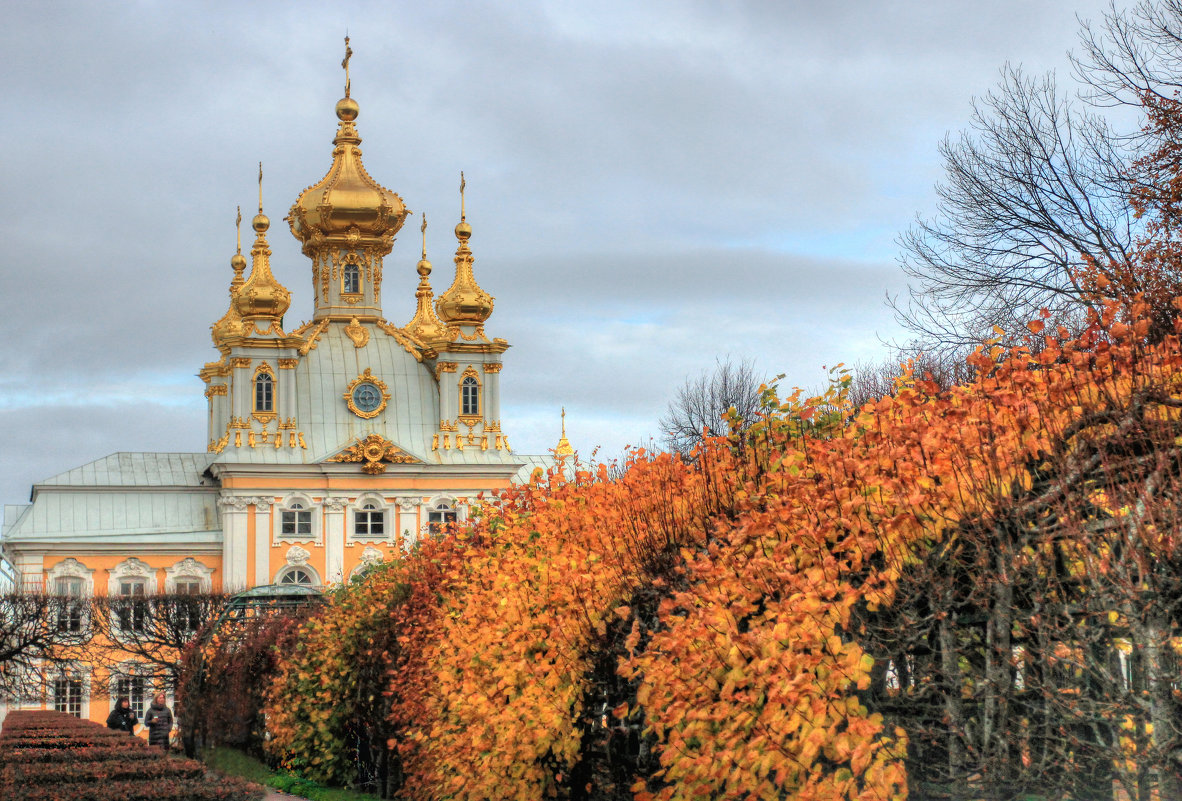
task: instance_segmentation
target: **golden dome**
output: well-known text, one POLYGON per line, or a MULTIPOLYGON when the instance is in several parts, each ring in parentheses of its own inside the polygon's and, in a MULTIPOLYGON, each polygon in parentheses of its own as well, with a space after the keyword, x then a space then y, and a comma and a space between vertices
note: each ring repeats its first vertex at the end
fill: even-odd
POLYGON ((253 262, 250 276, 234 295, 233 306, 244 321, 263 319, 280 320, 290 306, 290 292, 273 277, 269 264, 270 250, 265 234, 269 226, 269 219, 260 210, 251 223, 257 234, 251 251, 253 262))
POLYGON ((355 100, 346 96, 337 103, 336 114, 340 121, 334 142, 333 161, 327 174, 316 184, 304 190, 293 205, 287 218, 293 235, 303 243, 305 253, 310 255, 310 246, 333 240, 354 245, 360 241, 382 245, 383 253, 389 253, 393 238, 409 213, 399 195, 382 186, 369 176, 361 161, 360 138, 354 124, 360 110, 355 100))

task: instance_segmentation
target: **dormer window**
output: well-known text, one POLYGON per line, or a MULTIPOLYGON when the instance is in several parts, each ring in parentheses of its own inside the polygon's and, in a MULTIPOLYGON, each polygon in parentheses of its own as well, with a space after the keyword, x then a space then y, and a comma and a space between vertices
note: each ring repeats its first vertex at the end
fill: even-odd
POLYGON ((358 265, 354 263, 349 263, 344 266, 343 275, 343 294, 356 294, 360 293, 360 275, 358 265))
POLYGON ((461 415, 466 416, 477 416, 480 414, 479 409, 479 386, 477 380, 471 376, 466 376, 461 385, 461 415))

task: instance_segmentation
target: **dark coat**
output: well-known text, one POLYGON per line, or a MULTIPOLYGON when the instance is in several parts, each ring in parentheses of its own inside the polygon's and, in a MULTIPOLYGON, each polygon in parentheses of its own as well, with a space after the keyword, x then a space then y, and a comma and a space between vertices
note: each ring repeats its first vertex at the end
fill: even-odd
POLYGON ((172 712, 167 705, 158 705, 153 702, 145 714, 144 725, 148 727, 149 733, 148 741, 150 745, 168 748, 169 736, 173 722, 172 712))
POLYGON ((133 733, 135 726, 139 721, 133 710, 129 708, 126 709, 116 706, 109 715, 106 722, 107 728, 133 733))

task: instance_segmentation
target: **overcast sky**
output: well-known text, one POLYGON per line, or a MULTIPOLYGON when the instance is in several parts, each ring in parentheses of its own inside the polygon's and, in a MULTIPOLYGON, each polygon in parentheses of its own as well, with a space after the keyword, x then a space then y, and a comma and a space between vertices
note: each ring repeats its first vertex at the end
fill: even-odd
MULTIPOLYGON (((280 219, 303 188, 319 180, 330 164, 346 28, 352 37, 351 72, 367 169, 429 220, 428 247, 437 292, 451 284, 460 171, 464 169, 477 279, 497 300, 487 331, 511 342, 502 379, 503 427, 517 451, 536 454, 554 446, 564 404, 569 438, 582 454, 614 455, 657 434, 656 421, 676 387, 722 358, 753 358, 764 374, 785 373, 788 385, 817 386, 827 365, 883 359, 883 341, 902 336, 883 297, 904 289, 895 240, 917 215, 934 211, 940 138, 967 126, 971 100, 994 85, 1004 62, 1069 78, 1066 53, 1076 42, 1076 14, 1096 19, 1103 3, 957 0, 918 2, 514 2, 32 3, 3 0, 0 39, 0 221, 3 300, 0 327, 0 501, 25 503, 31 483, 114 451, 203 451, 207 440, 201 364, 216 358, 208 328, 226 309, 236 205, 253 214, 257 162, 262 160, 275 275, 294 293, 287 330, 311 316, 311 267, 280 219)), ((419 241, 416 215, 386 259, 383 302, 386 318, 403 325, 413 313, 419 241)))

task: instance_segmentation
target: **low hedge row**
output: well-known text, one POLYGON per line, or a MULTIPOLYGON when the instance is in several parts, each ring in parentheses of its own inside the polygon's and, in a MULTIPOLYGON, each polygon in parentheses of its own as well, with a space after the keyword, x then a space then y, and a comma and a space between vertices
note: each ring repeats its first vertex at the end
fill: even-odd
POLYGON ((0 733, 0 800, 15 801, 257 801, 263 794, 262 788, 238 779, 217 776, 196 761, 168 757, 139 738, 61 713, 20 711, 9 714, 0 733))

